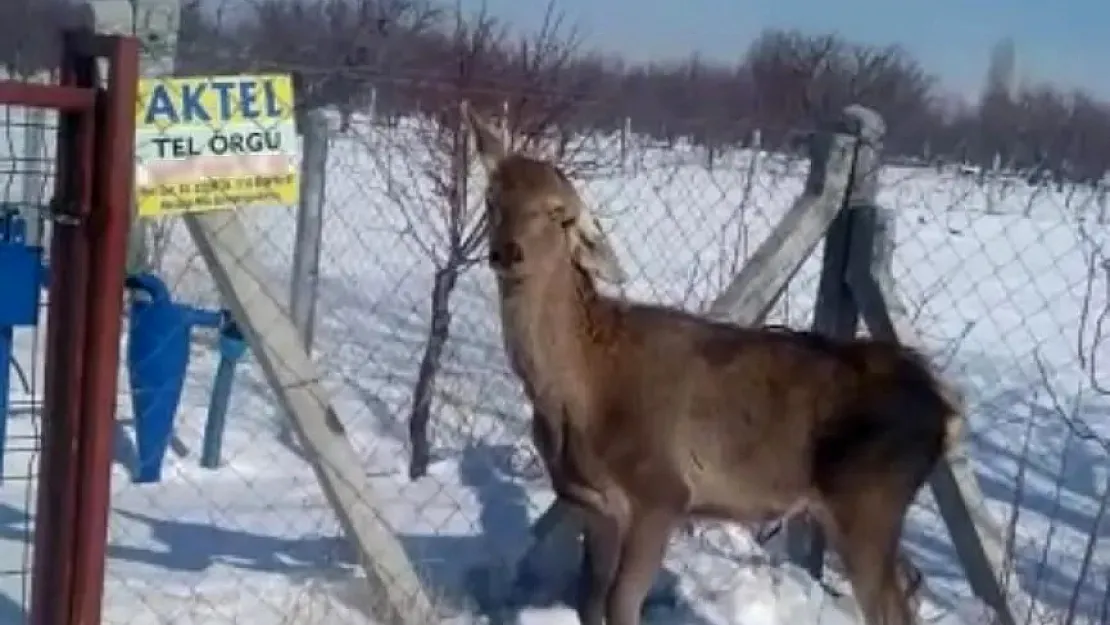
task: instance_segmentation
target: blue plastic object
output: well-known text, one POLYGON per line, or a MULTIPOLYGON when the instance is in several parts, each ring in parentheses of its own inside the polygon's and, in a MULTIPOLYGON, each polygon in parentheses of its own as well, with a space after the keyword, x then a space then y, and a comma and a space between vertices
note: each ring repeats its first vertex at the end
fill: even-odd
POLYGON ((0 214, 0 274, 3 278, 0 299, 0 326, 31 326, 37 324, 38 314, 39 290, 43 280, 42 255, 42 247, 28 245, 26 241, 26 223, 14 209, 1 209, 0 214))
POLYGON ((129 336, 127 355, 136 436, 137 464, 133 473, 133 481, 137 483, 158 482, 161 478, 161 470, 172 432, 175 413, 179 404, 188 360, 191 328, 187 322, 186 309, 174 303, 164 282, 152 274, 141 274, 127 277, 126 284, 128 288, 145 294, 147 298, 133 297, 129 312, 129 336))
POLYGON ((12 357, 14 332, 12 326, 0 326, 0 481, 3 480, 4 449, 6 448, 6 434, 10 405, 10 376, 13 363, 12 357))
POLYGON ((134 483, 160 482, 166 452, 170 443, 190 355, 190 339, 193 327, 220 329, 219 349, 221 356, 210 402, 205 429, 201 463, 206 469, 219 467, 223 434, 236 366, 246 349, 244 338, 227 311, 208 310, 173 302, 166 284, 155 275, 147 273, 128 276, 127 288, 146 294, 144 298, 133 298, 130 310, 130 328, 127 356, 132 395, 138 462, 133 473, 134 483))
POLYGON ((219 340, 220 358, 213 387, 206 423, 202 449, 201 466, 210 469, 214 469, 220 466, 223 435, 236 366, 246 350, 247 344, 237 325, 229 318, 221 329, 219 340))
POLYGON ((13 364, 14 327, 36 325, 38 320, 39 291, 44 280, 41 247, 28 245, 26 241, 26 222, 19 214, 18 210, 9 206, 0 206, 0 291, 0 482, 3 478, 3 456, 10 405, 10 375, 13 364))

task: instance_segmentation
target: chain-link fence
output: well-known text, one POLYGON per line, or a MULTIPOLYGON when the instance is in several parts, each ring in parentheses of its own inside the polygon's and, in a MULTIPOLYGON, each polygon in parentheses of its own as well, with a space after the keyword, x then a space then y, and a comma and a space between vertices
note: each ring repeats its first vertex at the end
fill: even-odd
MULTIPOLYGON (((318 170, 290 157, 281 172, 191 172, 187 185, 202 179, 251 181, 237 188, 206 185, 212 197, 264 188, 277 176, 300 172, 302 189, 323 183, 323 215, 312 360, 369 489, 361 494, 413 559, 443 616, 468 621, 488 603, 489 575, 529 542, 528 526, 553 498, 527 437, 530 409, 504 357, 493 278, 481 261, 482 175, 456 141, 458 128, 419 114, 384 119, 357 115, 346 121, 320 110, 327 123, 327 156, 318 170), (422 404, 430 416, 430 459, 421 477, 412 480, 410 418, 422 404)), ((198 222, 173 216, 144 217, 145 266, 185 308, 144 346, 135 347, 136 317, 132 315, 121 372, 104 609, 108 623, 365 623, 378 605, 361 574, 367 554, 352 548, 350 520, 339 514, 319 446, 289 429, 289 389, 274 387, 282 368, 264 365, 265 355, 247 353, 236 367, 230 310, 239 315, 244 303, 227 301, 228 276, 213 277, 212 254, 239 254, 262 290, 250 296, 289 305, 299 232, 296 206, 242 207, 234 218, 247 232, 245 249, 200 252, 198 222), (186 357, 183 384, 145 384, 133 376, 172 352, 186 357), (155 462, 149 444, 169 449, 157 478, 134 484, 136 468, 155 462), (216 388, 235 373, 223 418, 216 388)), ((1110 458, 1104 328, 1110 305, 1104 188, 1030 184, 1004 173, 892 166, 885 170, 879 201, 897 216, 894 276, 901 305, 930 352, 969 396, 971 455, 991 510, 1002 525, 1020 587, 1040 601, 1035 622, 1064 622, 1058 614, 1076 613, 1078 622, 1105 622, 1110 561, 1105 513, 1110 458)), ((625 132, 570 137, 562 159, 606 229, 630 278, 625 296, 702 311, 744 264, 803 189, 808 164, 796 154, 757 147, 707 150, 684 142, 660 143, 625 132)), ((670 549, 665 576, 678 593, 651 606, 664 622, 732 622, 758 619, 777 583, 747 535, 706 527, 684 536, 670 549)), ((21 562, 26 544, 27 492, 13 483, 36 441, 34 409, 20 417, 20 397, 38 397, 14 375, 5 460, 3 547, 6 562, 21 562)), ((939 605, 960 605, 967 592, 946 533, 924 493, 907 529, 906 544, 939 605)), ((821 259, 818 252, 803 265, 767 321, 801 327, 811 324, 821 259)), ((28 165, 26 138, 12 139, 0 171, 31 207, 42 169, 28 165)), ((780 594, 778 617, 795 623, 814 617, 803 605, 818 599, 780 594)), ((4 572, 3 605, 22 603, 26 568, 4 572)), ((34 333, 17 331, 16 361, 31 380, 36 366, 29 358, 34 333)), ((201 119, 190 132, 199 142, 227 129, 201 119)), ((271 327, 236 318, 248 333, 271 327)), ((135 300, 149 306, 157 296, 149 288, 135 300)), ((260 152, 286 155, 288 145, 260 152)), ((23 122, 6 122, 13 137, 23 122)), ((525 609, 551 608, 546 599, 525 609)))
MULTIPOLYGON (((1007 171, 979 172, 953 169, 891 169, 883 201, 900 215, 894 274, 908 314, 953 378, 966 389, 971 423, 970 452, 989 508, 1000 521, 1012 559, 1011 566, 1024 591, 1041 603, 1036 619, 1056 622, 1060 614, 1077 613, 1076 619, 1103 623, 1106 618, 1107 547, 1105 543, 1108 469, 1106 371, 1099 363, 1108 349, 1101 320, 1107 313, 1106 186, 1031 182, 1007 171)), ((920 524, 907 530, 910 550, 940 587, 959 573, 944 561, 943 537, 920 524)))
MULTIPOLYGON (((482 177, 477 168, 462 167, 452 128, 420 114, 384 120, 356 115, 343 123, 328 112, 327 157, 322 172, 290 164, 325 184, 313 360, 374 494, 368 503, 400 539, 446 617, 468 618, 488 599, 480 571, 506 563, 529 541, 528 526, 553 498, 527 437, 530 410, 504 358, 493 280, 481 259, 481 238, 466 246, 480 225, 482 177), (429 401, 431 461, 422 477, 411 479, 410 417, 423 396, 429 401)), ((988 502, 1012 546, 1020 586, 1041 601, 1037 619, 1071 611, 1090 622, 1102 622, 1110 563, 1103 512, 1108 468, 1103 327, 1108 306, 1104 190, 1075 187, 1049 188, 995 175, 891 165, 885 172, 879 201, 897 215, 894 272, 901 305, 933 355, 969 394, 971 453, 988 502)), ((217 333, 197 328, 163 473, 157 483, 131 484, 131 468, 136 462, 131 395, 120 395, 120 461, 114 484, 104 620, 121 624, 174 622, 367 623, 373 603, 329 496, 312 468, 315 456, 294 434, 257 355, 247 355, 233 386, 218 469, 199 467, 221 355, 217 333)), ((659 143, 619 133, 574 138, 567 166, 613 241, 630 279, 625 296, 701 310, 721 291, 802 191, 808 164, 797 155, 756 148, 707 151, 693 145, 659 143)), ((668 605, 656 605, 668 622, 720 622, 755 617, 753 599, 777 586, 747 536, 706 528, 684 537, 669 551, 666 576, 679 589, 668 605)), ((226 305, 184 221, 169 217, 147 222, 151 265, 178 301, 217 310, 226 305)), ((239 210, 267 297, 286 306, 296 250, 297 216, 294 207, 268 206, 239 210)), ((907 529, 906 542, 939 605, 961 604, 967 588, 944 529, 924 493, 907 529)), ((768 321, 802 327, 811 323, 821 259, 818 252, 803 265, 768 321)), ((776 608, 782 618, 802 618, 804 598, 787 595, 776 608)))
MULTIPOLYGON (((0 493, 1 538, 0 543, 0 587, 3 591, 0 601, 0 619, 18 622, 30 601, 31 535, 39 468, 44 356, 44 334, 37 325, 15 326, 0 323, 0 443, 3 477, 0 493)), ((0 213, 0 246, 39 242, 44 204, 53 179, 53 135, 56 131, 56 113, 13 104, 1 104, 0 109, 0 213)), ((13 274, 6 274, 0 293, 5 318, 18 314, 29 294, 13 274)), ((8 256, 8 248, 3 251, 5 270, 15 272, 14 263, 22 263, 17 251, 8 256)), ((44 292, 33 291, 35 306, 42 307, 45 303, 44 292)), ((51 84, 50 76, 29 77, 31 82, 51 84)), ((17 77, 0 74, 0 79, 17 77)))
POLYGON ((131 166, 127 121, 130 117, 136 56, 134 42, 69 32, 60 51, 60 72, 16 73, 0 76, 0 118, 4 139, 0 152, 0 339, 0 449, 4 453, 0 503, 4 518, 0 544, 5 563, 0 583, 0 618, 14 622, 70 622, 77 603, 87 612, 98 612, 107 504, 100 459, 111 455, 111 419, 115 402, 111 392, 101 392, 115 382, 119 328, 119 299, 110 296, 121 289, 122 276, 112 258, 121 260, 128 218, 128 181, 118 176, 131 166))

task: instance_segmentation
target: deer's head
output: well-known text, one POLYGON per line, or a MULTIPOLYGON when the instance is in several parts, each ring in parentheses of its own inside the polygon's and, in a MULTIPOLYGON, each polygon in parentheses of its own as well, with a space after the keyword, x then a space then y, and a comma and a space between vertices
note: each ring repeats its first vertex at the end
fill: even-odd
POLYGON ((470 127, 479 159, 488 174, 488 182, 485 197, 488 222, 490 265, 499 276, 512 279, 524 279, 539 272, 547 271, 569 261, 590 276, 615 284, 623 282, 625 277, 614 252, 595 218, 588 209, 571 182, 559 168, 550 162, 509 151, 494 128, 480 114, 465 106, 464 113, 470 127))

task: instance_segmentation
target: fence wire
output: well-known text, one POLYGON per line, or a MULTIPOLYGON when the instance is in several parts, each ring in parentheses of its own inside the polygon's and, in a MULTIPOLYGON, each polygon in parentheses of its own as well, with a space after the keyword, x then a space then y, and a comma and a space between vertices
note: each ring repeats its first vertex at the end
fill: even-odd
MULTIPOLYGON (((431 325, 431 295, 436 277, 450 265, 451 197, 446 189, 455 156, 445 147, 443 128, 432 118, 415 117, 389 120, 356 119, 344 129, 332 118, 326 172, 326 199, 314 354, 340 417, 379 498, 369 503, 399 534, 446 615, 462 617, 483 601, 473 581, 483 568, 498 565, 528 541, 528 524, 551 500, 527 439, 527 408, 504 361, 493 285, 483 265, 466 262, 450 297, 451 327, 432 399, 431 439, 434 456, 428 475, 412 482, 407 478, 410 450, 407 423, 431 325)), ((217 360, 216 339, 199 329, 161 483, 131 485, 127 470, 137 453, 124 443, 114 484, 111 546, 105 616, 110 623, 162 622, 168 618, 234 621, 248 613, 255 622, 345 622, 363 622, 368 603, 337 522, 260 370, 253 363, 240 371, 232 398, 221 468, 213 471, 196 467, 217 360)), ((629 136, 597 136, 576 142, 574 169, 633 277, 631 295, 702 309, 719 292, 802 188, 806 165, 792 157, 762 151, 711 156, 689 145, 654 145, 629 136)), ((206 267, 178 217, 146 222, 150 265, 165 279, 177 301, 216 309, 222 303, 206 267)), ((292 206, 242 210, 256 257, 263 260, 268 297, 288 303, 297 219, 292 206)), ((481 176, 472 167, 466 211, 469 220, 481 209, 481 176)), ((131 398, 120 394, 121 441, 133 440, 131 398)), ((784 319, 798 305, 788 298, 780 314, 784 319)))
MULTIPOLYGON (((451 196, 443 190, 452 160, 437 121, 416 116, 390 120, 361 117, 330 128, 314 361, 326 378, 336 409, 376 491, 375 510, 393 527, 433 591, 445 616, 466 618, 484 599, 474 572, 501 564, 528 542, 528 526, 552 499, 527 437, 529 409, 504 359, 492 279, 481 264, 467 264, 449 296, 450 329, 431 405, 432 461, 427 475, 413 482, 407 475, 411 452, 407 422, 429 337, 435 279, 449 263, 451 196)), ((972 431, 969 447, 988 502, 1013 547, 1017 585, 1040 601, 1039 620, 1069 610, 1098 623, 1110 561, 1101 511, 1108 468, 1102 325, 1108 303, 1102 189, 1030 185, 1001 173, 985 176, 913 166, 890 166, 884 173, 880 202, 896 214, 895 280, 901 305, 931 352, 968 394, 972 431)), ((365 622, 368 602, 336 520, 256 365, 244 368, 235 387, 222 467, 211 472, 195 466, 216 355, 209 343, 195 348, 175 433, 181 448, 170 456, 162 485, 115 484, 108 610, 110 622, 130 623, 182 618, 233 622, 249 613, 258 622, 365 622)), ((611 237, 630 276, 626 296, 703 310, 747 259, 802 190, 808 163, 773 150, 735 149, 711 155, 696 146, 617 136, 590 136, 577 181, 611 237)), ((707 524, 680 538, 669 552, 664 580, 678 596, 655 608, 675 617, 735 614, 747 600, 774 586, 766 561, 743 534, 707 524)), ((967 596, 966 584, 928 493, 924 491, 907 527, 905 543, 938 603, 958 603, 967 596)), ((242 212, 274 300, 288 302, 296 218, 293 208, 275 207, 242 212)), ((169 218, 156 265, 182 300, 218 306, 216 290, 180 222, 169 218)), ((806 261, 768 321, 802 327, 812 322, 820 252, 806 261)), ((481 175, 472 167, 467 211, 480 210, 481 175)), ((783 601, 779 614, 799 616, 805 601, 783 601)), ((847 591, 834 574, 832 586, 847 591)))
MULTIPOLYGON (((323 237, 313 359, 375 495, 366 502, 395 533, 431 589, 443 618, 469 622, 488 599, 490 575, 529 542, 528 527, 553 499, 528 437, 529 407, 505 360, 493 280, 476 247, 460 265, 452 254, 453 228, 468 231, 478 223, 484 181, 478 167, 469 167, 462 221, 453 220, 451 129, 426 116, 332 118, 325 171, 305 171, 326 180, 323 237), (451 319, 431 402, 431 461, 426 476, 410 480, 409 420, 435 317, 446 309, 451 319), (445 308, 432 305, 438 279, 451 269, 459 270, 445 308)), ((971 424, 970 453, 989 505, 1012 545, 1016 585, 1040 601, 1036 622, 1062 622, 1055 614, 1078 613, 1080 622, 1105 622, 1110 561, 1105 514, 1110 447, 1104 329, 1110 309, 1104 188, 1032 185, 1007 174, 891 165, 884 172, 879 202, 896 216, 894 276, 901 305, 930 352, 967 393, 971 424)), ((120 363, 118 461, 114 468, 104 611, 106 623, 368 623, 377 605, 302 443, 296 438, 256 356, 248 354, 235 379, 219 468, 201 468, 199 459, 220 359, 218 335, 211 329, 193 328, 188 367, 161 481, 135 485, 131 471, 144 458, 134 442, 139 422, 128 363, 120 363)), ((603 223, 630 278, 625 296, 702 311, 753 253, 803 189, 808 163, 795 155, 757 148, 708 151, 680 140, 668 143, 618 133, 580 138, 568 169, 603 223)), ((754 618, 754 600, 779 588, 764 556, 743 533, 708 523, 674 540, 652 609, 679 623, 754 618)), ((217 312, 226 304, 180 217, 145 220, 148 266, 168 284, 174 300, 217 312)), ((296 207, 273 206, 239 210, 268 297, 287 307, 296 242, 296 207)), ((921 494, 904 539, 937 604, 959 604, 969 593, 929 495, 921 494)), ((767 321, 801 327, 811 324, 821 259, 819 252, 805 262, 767 321)), ((13 521, 3 523, 2 548, 24 550, 27 489, 7 480, 0 490, 13 521)), ((785 622, 809 622, 812 598, 790 595, 774 608, 785 622)), ((1 182, 35 180, 21 156, 0 161, 1 182)), ((4 469, 30 451, 13 451, 13 438, 23 418, 12 412, 4 469)), ((21 572, 3 580, 3 595, 18 605, 24 589, 21 572)), ((16 343, 36 340, 19 332, 16 343)))
MULTIPOLYGON (((1077 614, 1076 619, 1102 623, 1107 615, 1108 548, 1105 542, 1110 430, 1106 423, 1106 369, 1100 363, 1107 351, 1103 327, 1110 303, 1107 290, 1106 190, 1104 186, 1029 181, 1010 171, 976 172, 964 168, 920 169, 891 167, 882 201, 899 215, 894 274, 910 319, 967 394, 971 422, 970 451, 989 508, 1000 521, 1011 553, 1010 571, 1022 589, 1040 603, 1034 622, 1058 622, 1061 614, 1077 614)), ((943 563, 930 546, 945 538, 920 527, 906 538, 912 552, 920 561, 933 561, 938 579, 958 577, 958 569, 943 563)))
MULTIPOLYGON (((204 446, 214 389, 218 382, 228 317, 211 276, 179 216, 140 217, 144 246, 132 271, 145 270, 165 283, 174 305, 190 306, 189 313, 168 319, 177 326, 164 328, 140 353, 130 351, 120 378, 118 461, 114 471, 103 621, 122 624, 178 622, 339 623, 365 622, 358 581, 352 576, 355 564, 309 464, 279 425, 286 419, 252 357, 236 373, 221 450, 204 446), (187 375, 181 389, 142 385, 135 371, 158 368, 168 351, 180 357, 183 346, 187 353, 187 375), (155 466, 162 444, 168 447, 159 480, 136 484, 137 466, 155 466), (165 403, 181 393, 169 436, 156 425, 165 403), (201 460, 211 453, 219 467, 201 467, 201 460)), ((139 147, 140 184, 183 191, 177 199, 187 201, 195 185, 235 178, 231 189, 212 184, 210 198, 217 204, 236 194, 259 192, 274 176, 294 173, 300 164, 294 160, 283 165, 284 173, 173 171, 139 147)), ((294 206, 276 206, 243 210, 257 254, 264 259, 265 282, 284 306, 288 299, 287 278, 294 206)), ((224 129, 215 122, 209 127, 193 127, 191 135, 199 146, 224 129)), ((257 132, 277 132, 280 128, 259 122, 257 132)), ((180 136, 181 130, 169 124, 163 137, 180 136)), ((276 103, 284 111, 292 111, 292 101, 276 103)), ((151 293, 132 296, 149 303, 151 293)))
MULTIPOLYGON (((31 297, 42 314, 37 325, 9 326, 0 321, 0 374, 0 393, 5 393, 0 402, 0 447, 3 455, 0 488, 0 580, 0 621, 21 622, 30 603, 33 521, 37 493, 45 355, 45 315, 46 293, 42 290, 26 291, 21 281, 14 280, 15 263, 22 263, 24 256, 15 257, 24 242, 38 246, 43 240, 44 218, 53 180, 57 121, 54 113, 0 101, 0 249, 0 276, 0 306, 8 314, 22 307, 25 298, 31 297)), ((48 75, 17 77, 28 82, 52 83, 48 75)), ((0 79, 12 77, 0 71, 0 79)))

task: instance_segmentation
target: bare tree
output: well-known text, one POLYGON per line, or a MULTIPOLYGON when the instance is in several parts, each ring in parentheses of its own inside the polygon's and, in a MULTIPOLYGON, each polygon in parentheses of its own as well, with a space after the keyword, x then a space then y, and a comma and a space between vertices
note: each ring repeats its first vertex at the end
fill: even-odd
POLYGON ((823 115, 823 110, 831 104, 828 89, 835 85, 835 80, 839 75, 837 65, 841 60, 845 43, 835 35, 810 36, 796 30, 788 31, 769 30, 760 35, 749 49, 746 59, 759 100, 760 116, 783 129, 823 115))
POLYGON ((328 106, 336 108, 341 114, 341 128, 347 129, 354 111, 367 104, 386 67, 395 62, 417 41, 438 26, 442 11, 433 4, 419 0, 253 0, 251 19, 243 21, 235 39, 245 44, 239 54, 247 71, 292 71, 298 79, 298 106, 307 109, 328 106))
POLYGON ((576 55, 577 38, 574 32, 564 33, 562 19, 549 8, 545 22, 537 33, 511 42, 501 24, 483 11, 467 20, 457 13, 453 32, 443 50, 451 74, 439 74, 433 87, 423 87, 422 102, 434 102, 435 115, 425 127, 425 142, 440 158, 432 160, 424 173, 442 210, 428 212, 436 218, 437 241, 425 246, 435 265, 431 291, 428 335, 413 391, 409 426, 412 454, 409 473, 412 480, 425 475, 432 456, 428 431, 436 382, 451 329, 451 297, 462 274, 481 258, 480 250, 484 244, 485 214, 480 204, 468 202, 469 161, 467 139, 459 106, 463 101, 480 110, 508 112, 507 118, 502 120, 507 136, 519 137, 522 143, 535 143, 572 115, 582 96, 573 87, 574 77, 566 71, 576 55))
MULTIPOLYGON (((519 141, 551 145, 557 154, 573 152, 571 137, 623 130, 627 124, 635 134, 671 142, 681 137, 713 150, 728 149, 758 129, 766 147, 781 146, 830 110, 837 110, 848 101, 863 101, 892 121, 887 141, 888 154, 920 156, 926 149, 934 158, 991 163, 996 157, 1008 164, 1051 163, 1059 176, 1094 183, 1110 165, 1110 107, 1089 94, 1038 86, 1036 99, 1029 89, 989 88, 981 100, 954 110, 932 76, 912 56, 897 46, 858 45, 837 35, 773 29, 760 34, 740 64, 726 65, 695 57, 671 62, 629 63, 616 56, 603 57, 580 50, 581 37, 550 7, 538 32, 511 43, 501 35, 498 51, 470 81, 471 98, 479 108, 508 114, 507 124, 519 130, 519 141), (1065 104, 1048 115, 1050 101, 1065 104), (558 131, 545 118, 559 117, 558 131)), ((301 102, 306 105, 336 108, 345 120, 372 100, 377 111, 392 119, 419 110, 438 111, 456 97, 459 68, 453 29, 436 0, 252 0, 247 16, 221 25, 213 10, 185 12, 181 67, 187 71, 294 71, 299 77, 301 102)), ((21 31, 0 39, 0 63, 34 63, 46 38, 32 38, 21 25, 43 22, 26 14, 45 15, 64 0, 0 2, 0 29, 19 24, 21 31)), ((1012 83, 1009 53, 1001 50, 994 84, 1012 83)))
MULTIPOLYGON (((551 130, 562 130, 558 123, 568 119, 576 108, 581 108, 583 99, 594 95, 593 90, 597 85, 590 77, 574 73, 573 63, 579 55, 580 38, 576 27, 566 27, 565 16, 555 11, 555 2, 551 0, 547 5, 541 26, 533 36, 520 39, 506 57, 508 63, 503 74, 507 83, 512 85, 512 92, 506 95, 503 106, 508 116, 504 122, 512 131, 509 136, 520 143, 519 147, 539 147, 551 130)), ((564 131, 559 138, 559 148, 564 151, 569 139, 564 131)))
POLYGON ((87 8, 72 0, 4 0, 0 5, 0 66, 10 75, 22 77, 57 68, 59 60, 61 34, 65 29, 80 26, 92 26, 92 14, 87 8))

